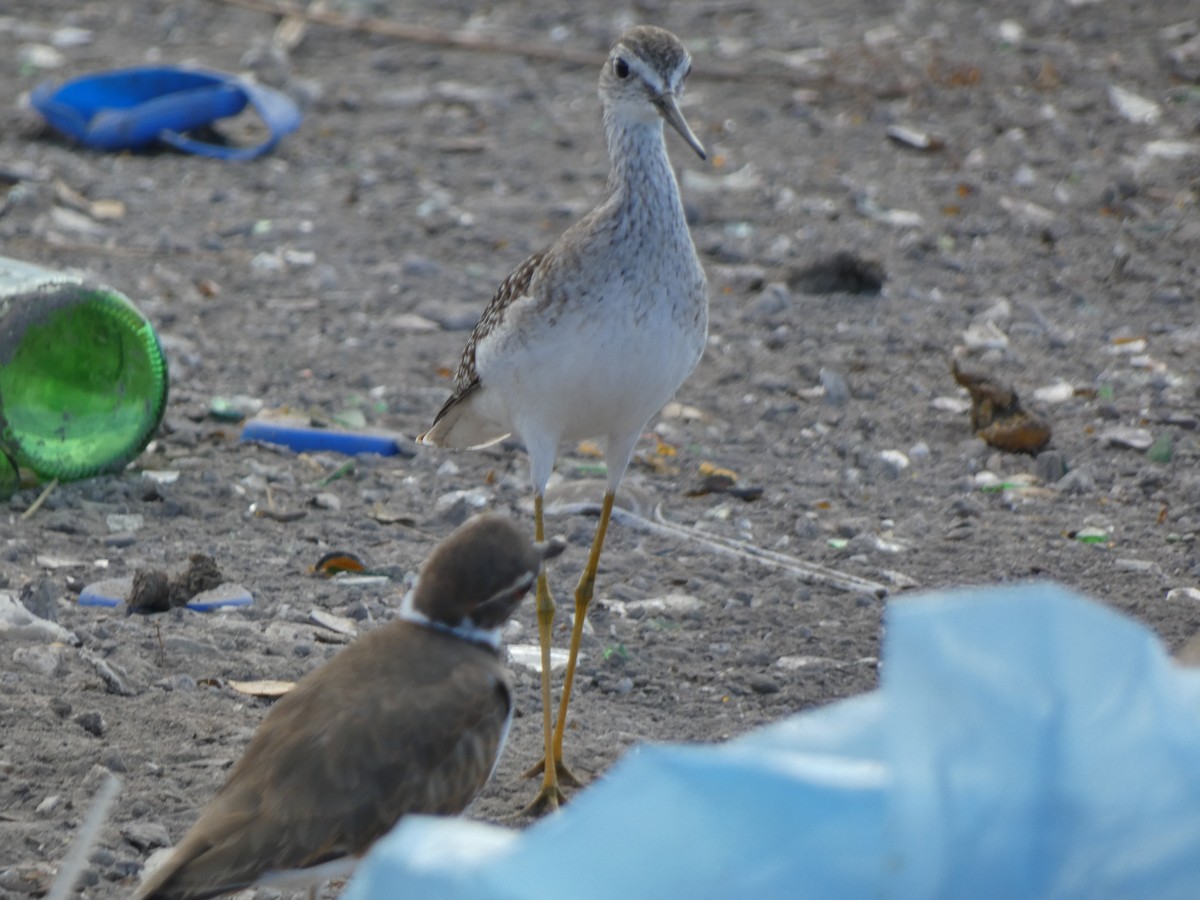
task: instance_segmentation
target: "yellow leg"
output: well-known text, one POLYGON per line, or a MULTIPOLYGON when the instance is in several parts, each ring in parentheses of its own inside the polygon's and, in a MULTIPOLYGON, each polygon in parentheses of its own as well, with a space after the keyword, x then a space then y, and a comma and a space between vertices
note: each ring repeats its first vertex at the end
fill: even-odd
MULTIPOLYGON (((565 725, 585 619, 593 596, 595 579, 615 497, 615 493, 607 492, 604 497, 600 517, 591 548, 587 565, 575 590, 575 613, 566 672, 553 743, 553 757, 560 771, 566 771, 562 764, 565 725)), ((573 776, 569 776, 577 787, 578 781, 573 776)))
MULTIPOLYGON (((549 589, 544 566, 537 579, 536 598, 536 608, 541 656, 541 682, 543 710, 544 753, 543 760, 528 771, 525 777, 532 777, 540 773, 543 777, 542 786, 535 798, 524 810, 525 814, 536 815, 557 809, 565 799, 560 789, 557 768, 553 765, 545 765, 545 760, 553 759, 553 736, 551 713, 551 675, 550 654, 555 605, 549 589)), ((535 492, 534 502, 535 522, 535 540, 541 542, 545 540, 543 513, 543 496, 535 492)))

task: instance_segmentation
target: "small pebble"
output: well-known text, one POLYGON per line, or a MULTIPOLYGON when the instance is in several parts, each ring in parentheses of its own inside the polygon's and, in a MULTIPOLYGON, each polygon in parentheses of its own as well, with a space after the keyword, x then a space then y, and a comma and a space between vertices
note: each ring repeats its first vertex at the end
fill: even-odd
POLYGON ((91 43, 93 38, 93 31, 75 26, 64 26, 54 30, 50 37, 51 44, 56 48, 63 49, 85 46, 91 43))
POLYGON ((877 551, 879 548, 878 542, 874 536, 864 532, 856 535, 848 540, 846 544, 841 550, 841 555, 846 556, 869 555, 877 551))
POLYGON ((1067 472, 1067 465, 1065 457, 1056 451, 1046 451, 1039 454, 1036 458, 1035 468, 1038 479, 1044 484, 1053 484, 1059 482, 1067 472))
POLYGON ((955 516, 962 519, 977 517, 982 513, 982 508, 979 502, 972 496, 964 496, 955 499, 951 504, 951 509, 955 516))
POLYGON ((52 677, 60 670, 63 660, 63 647, 57 643, 50 645, 36 645, 17 647, 12 654, 13 662, 30 672, 47 677, 52 677))
POLYGON ((815 518, 805 515, 797 518, 793 529, 794 534, 798 537, 804 540, 812 540, 820 537, 822 531, 819 523, 815 518))
POLYGON ((441 270, 440 265, 435 261, 424 257, 410 256, 402 262, 402 270, 403 274, 411 276, 435 276, 439 274, 441 270))
POLYGON ((1122 448, 1144 451, 1150 448, 1154 442, 1153 434, 1147 429, 1127 427, 1118 427, 1107 430, 1100 435, 1101 439, 1106 445, 1122 448))
POLYGON ((434 505, 434 514, 452 526, 460 525, 473 515, 485 509, 492 501, 492 492, 477 488, 468 490, 456 490, 445 493, 436 498, 434 505))
POLYGON ((113 750, 101 758, 101 764, 112 773, 117 774, 123 774, 128 772, 128 767, 121 753, 117 750, 113 750))
POLYGON ((102 715, 97 711, 87 711, 76 716, 74 721, 79 725, 87 732, 97 737, 102 737, 106 731, 106 724, 102 715))
POLYGON ((772 679, 763 675, 751 677, 748 684, 751 690, 760 695, 767 695, 777 693, 781 690, 779 683, 772 679))
POLYGON ((109 876, 113 881, 123 881, 136 875, 141 871, 143 867, 141 862, 137 860, 127 859, 119 859, 110 867, 109 876))
POLYGON ((835 408, 844 406, 851 397, 851 392, 847 382, 842 374, 826 367, 822 367, 819 372, 819 378, 824 391, 823 402, 835 408))
POLYGON ((1188 587, 1170 589, 1165 596, 1168 601, 1200 603, 1200 588, 1188 587))
POLYGON ((11 896, 43 896, 48 890, 53 880, 54 872, 46 863, 26 863, 19 865, 6 865, 0 868, 0 896, 7 898, 11 896))
POLYGON ((370 621, 372 617, 369 606, 362 600, 357 600, 348 605, 345 610, 345 616, 357 622, 370 621))
POLYGON ((1129 558, 1117 558, 1114 562, 1115 568, 1121 571, 1125 571, 1145 574, 1151 572, 1157 568, 1157 564, 1154 561, 1129 558))
POLYGON ((56 580, 51 578, 42 578, 31 583, 22 588, 20 594, 20 603, 32 614, 48 621, 58 622, 57 610, 58 600, 62 594, 62 590, 56 580))
POLYGON ((1056 484, 1057 488, 1061 491, 1068 494, 1089 494, 1095 492, 1097 488, 1095 480, 1085 467, 1068 471, 1056 484))
POLYGON ((854 537, 862 531, 862 523, 851 520, 843 520, 838 522, 835 529, 837 536, 849 539, 854 537))
POLYGON ((86 534, 86 529, 77 513, 69 510, 56 510, 46 514, 43 529, 64 534, 77 535, 86 534))
POLYGON ((885 449, 879 453, 879 459, 883 466, 884 471, 889 477, 896 478, 901 474, 910 466, 910 462, 907 456, 900 451, 892 449, 885 449))
POLYGON ((785 311, 792 304, 792 296, 787 286, 781 283, 773 283, 766 286, 763 290, 751 303, 746 311, 746 318, 756 320, 768 319, 785 311))
POLYGON ((187 692, 194 691, 197 687, 197 680, 192 676, 185 673, 177 673, 160 682, 170 690, 181 692, 187 692))
POLYGON ((131 821, 121 829, 122 835, 135 847, 143 852, 150 849, 171 845, 170 837, 165 826, 159 821, 131 821))
POLYGON ((110 532, 117 533, 135 532, 144 526, 144 517, 140 514, 109 514, 106 518, 106 523, 110 532))
POLYGON ((131 532, 120 532, 108 535, 103 540, 104 546, 115 548, 122 548, 131 546, 137 543, 137 536, 131 532))

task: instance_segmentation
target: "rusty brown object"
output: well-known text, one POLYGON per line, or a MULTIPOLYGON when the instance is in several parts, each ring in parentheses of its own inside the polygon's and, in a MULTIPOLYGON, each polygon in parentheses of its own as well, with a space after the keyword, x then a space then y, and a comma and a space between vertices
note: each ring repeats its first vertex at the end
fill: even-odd
POLYGON ((970 422, 972 430, 989 445, 1006 452, 1036 454, 1048 444, 1051 438, 1051 426, 1045 419, 1024 409, 1015 390, 994 380, 983 374, 965 371, 959 367, 958 360, 953 360, 952 372, 957 383, 966 388, 971 398, 970 422))

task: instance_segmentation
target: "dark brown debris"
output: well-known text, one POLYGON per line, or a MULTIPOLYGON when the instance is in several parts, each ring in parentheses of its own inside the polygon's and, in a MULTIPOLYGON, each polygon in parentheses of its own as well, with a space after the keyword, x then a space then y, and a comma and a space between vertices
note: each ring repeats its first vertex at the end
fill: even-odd
POLYGON ((973 432, 991 446, 1007 452, 1035 455, 1049 443, 1051 436, 1051 427, 1045 419, 1024 409, 1015 390, 982 374, 964 371, 955 359, 952 363, 952 372, 957 383, 966 388, 971 398, 970 422, 973 432))
POLYGON ((188 566, 182 573, 172 577, 162 570, 152 569, 138 569, 134 574, 127 607, 129 612, 145 613, 164 612, 174 607, 184 606, 198 594, 214 589, 224 582, 224 576, 213 558, 205 554, 196 553, 189 557, 188 566))
POLYGON ((189 563, 187 569, 171 583, 171 606, 184 606, 197 595, 217 587, 223 583, 225 579, 219 567, 213 558, 205 554, 196 553, 189 556, 189 563))
POLYGON ((133 574, 132 585, 128 599, 128 609, 142 613, 165 612, 171 608, 171 591, 169 578, 166 572, 155 569, 139 569, 133 574))
POLYGON ((876 295, 880 293, 886 277, 884 267, 879 261, 862 257, 855 253, 843 250, 791 273, 787 281, 791 288, 807 294, 833 294, 842 293, 860 295, 876 295))

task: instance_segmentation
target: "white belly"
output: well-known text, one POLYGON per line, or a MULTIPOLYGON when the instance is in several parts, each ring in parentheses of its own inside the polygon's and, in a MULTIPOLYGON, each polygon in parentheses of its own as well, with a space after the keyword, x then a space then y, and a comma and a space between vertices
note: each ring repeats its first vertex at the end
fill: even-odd
MULTIPOLYGON (((478 411, 519 435, 528 445, 540 439, 557 441, 596 438, 618 441, 635 436, 672 396, 694 368, 703 352, 706 330, 704 306, 681 313, 661 304, 636 305, 627 302, 615 304, 597 303, 567 308, 550 327, 521 327, 528 315, 510 316, 495 337, 477 350, 476 363, 483 389, 478 411), (626 312, 622 317, 605 316, 610 309, 626 312)), ((520 311, 529 315, 531 307, 520 311)))

